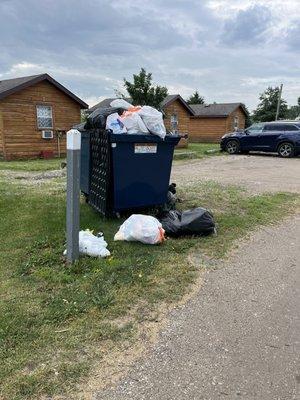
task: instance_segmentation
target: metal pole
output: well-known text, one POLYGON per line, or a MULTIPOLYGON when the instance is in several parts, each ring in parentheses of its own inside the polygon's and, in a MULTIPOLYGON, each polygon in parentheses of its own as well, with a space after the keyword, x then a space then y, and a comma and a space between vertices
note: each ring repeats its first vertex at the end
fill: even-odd
POLYGON ((62 157, 61 156, 60 145, 60 131, 57 131, 57 139, 58 153, 58 158, 62 157))
POLYGON ((281 99, 283 84, 281 84, 280 86, 279 95, 278 93, 278 98, 277 107, 275 120, 277 121, 279 116, 280 107, 281 99))
POLYGON ((80 216, 80 158, 81 138, 81 134, 77 129, 72 129, 67 132, 67 197, 66 220, 67 242, 67 261, 72 263, 79 258, 79 238, 80 216))

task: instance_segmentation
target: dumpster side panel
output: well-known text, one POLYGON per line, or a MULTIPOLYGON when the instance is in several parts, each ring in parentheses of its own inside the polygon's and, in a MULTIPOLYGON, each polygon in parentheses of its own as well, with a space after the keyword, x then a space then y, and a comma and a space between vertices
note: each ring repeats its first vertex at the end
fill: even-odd
POLYGON ((119 211, 130 208, 160 205, 166 202, 174 149, 174 144, 166 141, 158 141, 157 143, 125 142, 112 143, 112 151, 114 183, 113 189, 114 191, 114 210, 119 211))
POLYGON ((110 139, 110 134, 107 130, 96 129, 91 131, 91 143, 90 147, 91 151, 91 162, 90 185, 89 202, 94 208, 105 216, 109 216, 113 210, 112 209, 113 203, 112 192, 113 178, 111 174, 111 162, 110 139))

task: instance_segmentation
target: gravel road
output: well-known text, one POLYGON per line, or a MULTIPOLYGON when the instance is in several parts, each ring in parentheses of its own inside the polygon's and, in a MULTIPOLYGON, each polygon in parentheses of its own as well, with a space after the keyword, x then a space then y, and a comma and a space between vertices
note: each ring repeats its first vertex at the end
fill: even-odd
POLYGON ((93 400, 196 400, 200 399, 289 400, 300 398, 299 344, 300 322, 299 316, 300 304, 300 214, 276 227, 264 228, 243 243, 222 268, 206 272, 203 286, 195 297, 183 307, 172 311, 168 325, 161 333, 159 340, 147 358, 137 363, 126 378, 116 387, 95 394, 93 400))
MULTIPOLYGON (((234 184, 242 186, 248 189, 253 193, 287 191, 300 193, 300 157, 288 159, 283 159, 273 155, 249 155, 251 156, 239 155, 225 156, 212 157, 195 160, 177 161, 173 163, 172 174, 171 180, 182 186, 192 184, 199 181, 214 180, 220 183, 227 184, 234 184)), ((52 179, 63 177, 66 175, 66 170, 59 170, 55 171, 34 172, 18 171, 0 171, 0 177, 10 180, 16 180, 23 184, 32 185, 42 184, 52 179)))
POLYGON ((254 193, 270 192, 287 191, 300 193, 300 157, 288 159, 283 159, 273 155, 234 155, 232 156, 223 156, 207 158, 203 160, 193 160, 177 162, 173 164, 172 175, 171 181, 173 181, 180 185, 184 185, 200 181, 213 180, 225 184, 236 184, 245 187, 254 193))

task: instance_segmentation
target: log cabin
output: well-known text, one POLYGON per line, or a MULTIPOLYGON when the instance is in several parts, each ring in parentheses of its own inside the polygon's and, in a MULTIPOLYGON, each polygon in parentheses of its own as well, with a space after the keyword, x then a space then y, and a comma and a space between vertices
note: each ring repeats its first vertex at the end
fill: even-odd
POLYGON ((0 157, 6 160, 43 157, 61 156, 66 153, 66 132, 75 124, 80 122, 82 109, 87 109, 88 105, 74 94, 47 74, 37 75, 5 80, 0 81, 0 157))
MULTIPOLYGON (((164 122, 167 129, 174 132, 177 131, 184 134, 188 134, 188 141, 182 138, 178 146, 181 147, 186 147, 188 142, 219 142, 222 136, 228 132, 244 128, 247 114, 247 111, 243 103, 215 103, 207 105, 199 104, 194 104, 190 105, 178 94, 174 95, 168 95, 161 104, 161 109, 164 114, 164 122)), ((88 112, 91 112, 100 107, 109 107, 110 102, 116 98, 107 98, 90 108, 88 112)), ((125 99, 130 102, 131 98, 125 99)))

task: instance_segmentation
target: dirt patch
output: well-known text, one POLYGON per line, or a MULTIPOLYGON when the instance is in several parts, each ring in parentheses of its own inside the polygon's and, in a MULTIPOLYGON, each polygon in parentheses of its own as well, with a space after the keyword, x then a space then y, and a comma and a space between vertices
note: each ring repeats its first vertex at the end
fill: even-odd
POLYGON ((283 159, 273 155, 234 155, 232 156, 222 156, 209 158, 202 160, 179 161, 173 164, 171 180, 175 182, 180 186, 184 186, 198 182, 212 180, 225 185, 231 184, 245 187, 250 192, 256 194, 268 192, 287 192, 300 193, 300 158, 283 159))
POLYGON ((6 170, 0 171, 0 177, 1 177, 9 181, 13 181, 15 180, 28 185, 34 184, 38 184, 44 181, 46 181, 57 178, 61 178, 66 176, 66 170, 64 169, 60 169, 62 170, 57 170, 41 172, 34 172, 16 171, 12 171, 6 170))

